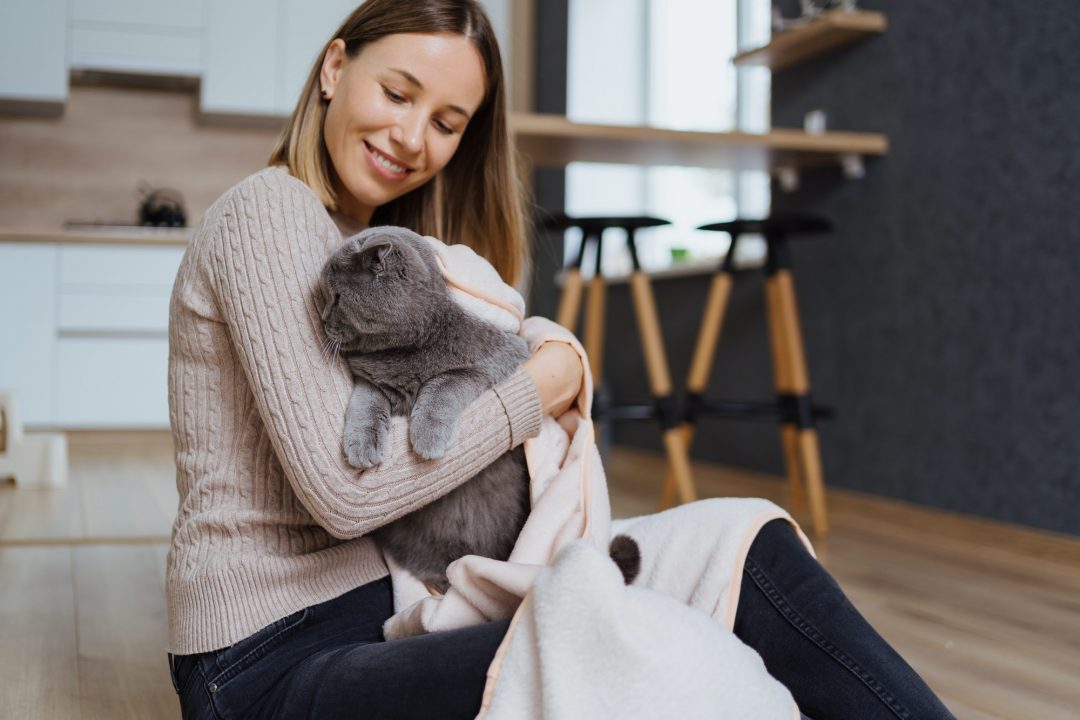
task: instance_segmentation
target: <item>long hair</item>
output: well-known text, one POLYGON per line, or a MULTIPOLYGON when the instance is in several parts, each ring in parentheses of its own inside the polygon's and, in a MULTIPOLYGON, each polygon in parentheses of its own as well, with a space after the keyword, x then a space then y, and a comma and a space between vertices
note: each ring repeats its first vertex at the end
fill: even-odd
POLYGON ((368 0, 351 13, 326 44, 314 64, 294 110, 268 160, 271 165, 284 165, 293 176, 305 182, 330 210, 338 209, 338 201, 332 180, 334 172, 323 135, 327 103, 320 95, 320 72, 329 43, 340 37, 345 43, 347 56, 354 59, 365 45, 392 34, 449 32, 464 36, 475 45, 485 69, 485 97, 466 128, 456 152, 443 170, 422 186, 374 210, 370 225, 403 225, 423 235, 434 235, 449 244, 464 243, 491 262, 507 282, 516 283, 528 259, 523 206, 523 187, 518 176, 507 123, 505 79, 499 49, 490 21, 475 0, 368 0))

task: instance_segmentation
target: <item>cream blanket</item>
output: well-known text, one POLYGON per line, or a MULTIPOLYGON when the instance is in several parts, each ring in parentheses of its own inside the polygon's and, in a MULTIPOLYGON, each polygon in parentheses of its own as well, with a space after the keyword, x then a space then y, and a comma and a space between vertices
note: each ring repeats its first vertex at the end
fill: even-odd
POLYGON ((396 612, 383 627, 388 640, 513 617, 510 628, 490 668, 481 718, 796 718, 800 717, 788 691, 768 675, 759 657, 732 634, 744 558, 757 531, 770 519, 785 518, 809 548, 809 543, 785 511, 766 500, 718 499, 696 502, 661 513, 612 523, 605 479, 590 420, 592 388, 588 360, 581 345, 568 331, 541 317, 522 321, 524 302, 483 259, 464 246, 446 246, 432 238, 448 283, 463 306, 509 331, 519 332, 534 351, 545 342, 566 342, 581 357, 584 382, 575 407, 558 419, 545 418, 539 436, 524 443, 530 475, 531 512, 507 562, 474 556, 463 557, 447 568, 451 587, 445 596, 433 596, 418 580, 389 560, 396 612), (627 587, 606 551, 613 531, 634 536, 642 551, 642 571, 633 586, 627 587))

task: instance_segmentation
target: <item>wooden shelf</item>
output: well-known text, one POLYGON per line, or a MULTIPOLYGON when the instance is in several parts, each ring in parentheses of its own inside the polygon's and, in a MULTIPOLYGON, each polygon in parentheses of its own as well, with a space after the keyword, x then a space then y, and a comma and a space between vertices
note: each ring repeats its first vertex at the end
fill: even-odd
POLYGON ((862 157, 881 156, 888 153, 888 141, 885 135, 872 133, 832 132, 812 135, 796 129, 774 129, 766 133, 681 131, 640 126, 620 126, 573 123, 563 116, 519 113, 510 115, 510 128, 519 150, 535 165, 562 166, 573 161, 649 165, 702 167, 738 170, 769 170, 782 167, 802 169, 838 163, 839 156, 854 155, 862 157))
POLYGON ((736 65, 764 65, 775 71, 787 68, 874 34, 885 32, 887 24, 885 14, 873 11, 833 11, 817 17, 795 29, 776 34, 768 45, 739 53, 731 61, 736 65))

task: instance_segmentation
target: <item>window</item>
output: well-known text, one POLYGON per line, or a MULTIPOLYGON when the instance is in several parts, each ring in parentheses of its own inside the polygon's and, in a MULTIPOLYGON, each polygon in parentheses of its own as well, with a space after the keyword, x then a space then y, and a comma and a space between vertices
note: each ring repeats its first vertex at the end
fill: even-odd
MULTIPOLYGON (((736 69, 729 61, 739 47, 766 43, 770 32, 770 0, 570 0, 568 51, 568 117, 584 123, 644 125, 685 130, 725 131, 729 130, 766 131, 768 123, 769 72, 763 68, 736 69)), ((694 230, 698 225, 743 216, 765 216, 770 203, 768 174, 683 167, 654 167, 575 163, 567 167, 566 211, 571 215, 648 214, 671 220, 673 225, 640 232, 639 258, 646 270, 663 270, 682 263, 722 256, 727 251, 727 235, 694 230)), ((603 264, 605 274, 629 273, 631 263, 620 238, 605 238, 603 264)), ((751 265, 763 261, 764 243, 749 238, 738 247, 737 263, 751 265)), ((578 252, 580 233, 569 232, 566 245, 567 260, 578 252)), ((593 263, 586 257, 585 273, 590 272, 593 263)))

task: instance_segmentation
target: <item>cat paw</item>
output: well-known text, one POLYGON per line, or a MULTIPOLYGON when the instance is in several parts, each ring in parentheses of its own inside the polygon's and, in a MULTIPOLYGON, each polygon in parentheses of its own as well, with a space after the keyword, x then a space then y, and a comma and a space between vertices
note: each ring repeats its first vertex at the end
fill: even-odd
POLYGON ((368 469, 379 465, 384 458, 387 441, 387 436, 386 432, 350 433, 347 427, 345 441, 346 456, 350 465, 359 469, 368 469))
POLYGON ((410 425, 410 440, 413 451, 422 458, 429 460, 442 458, 446 455, 453 441, 454 426, 429 419, 419 422, 414 418, 410 425))

